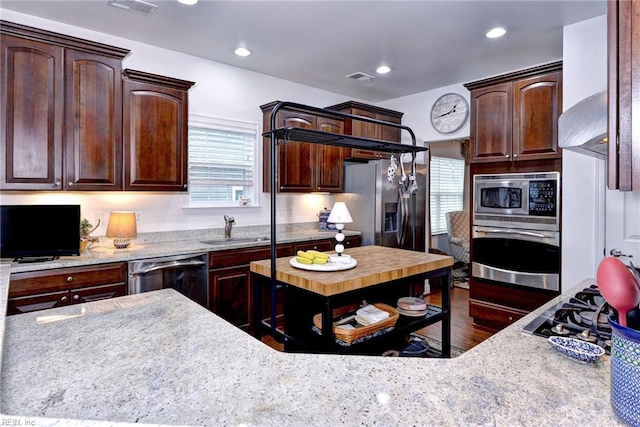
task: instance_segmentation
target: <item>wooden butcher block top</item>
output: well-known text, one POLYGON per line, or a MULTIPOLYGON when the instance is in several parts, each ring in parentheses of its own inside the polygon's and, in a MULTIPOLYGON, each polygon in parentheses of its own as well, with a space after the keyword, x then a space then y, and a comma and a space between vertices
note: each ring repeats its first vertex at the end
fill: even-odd
MULTIPOLYGON (((357 260, 357 265, 354 269, 331 272, 325 272, 309 271, 296 268, 290 265, 291 256, 276 259, 277 280, 281 282, 326 296, 338 294, 431 271, 453 266, 453 257, 372 245, 347 249, 345 253, 357 260)), ((251 262, 250 271, 271 278, 271 259, 251 262)))

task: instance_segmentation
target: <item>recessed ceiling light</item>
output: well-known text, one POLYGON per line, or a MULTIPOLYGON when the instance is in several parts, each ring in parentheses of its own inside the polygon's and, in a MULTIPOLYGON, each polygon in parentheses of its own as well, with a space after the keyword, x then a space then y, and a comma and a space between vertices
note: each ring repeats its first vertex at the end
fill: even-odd
POLYGON ((486 33, 486 37, 489 38, 497 38, 501 37, 506 34, 506 30, 501 27, 497 27, 490 30, 486 33))
POLYGON ((239 56, 244 57, 251 55, 251 51, 243 47, 238 47, 234 52, 235 54, 239 56))
POLYGON ((179 2, 186 5, 194 5, 199 1, 197 0, 176 0, 179 2))
POLYGON ((376 71, 379 74, 385 74, 390 72, 391 71, 390 67, 389 67, 385 65, 378 67, 376 71))

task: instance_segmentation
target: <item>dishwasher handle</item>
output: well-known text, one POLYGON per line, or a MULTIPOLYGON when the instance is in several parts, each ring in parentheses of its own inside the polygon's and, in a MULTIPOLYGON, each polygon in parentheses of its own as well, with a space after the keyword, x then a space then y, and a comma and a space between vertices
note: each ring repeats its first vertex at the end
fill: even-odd
POLYGON ((143 275, 154 271, 171 269, 185 267, 193 267, 205 265, 208 263, 206 261, 196 260, 188 260, 186 261, 179 261, 164 263, 153 265, 145 269, 138 271, 134 271, 130 272, 130 276, 143 275))

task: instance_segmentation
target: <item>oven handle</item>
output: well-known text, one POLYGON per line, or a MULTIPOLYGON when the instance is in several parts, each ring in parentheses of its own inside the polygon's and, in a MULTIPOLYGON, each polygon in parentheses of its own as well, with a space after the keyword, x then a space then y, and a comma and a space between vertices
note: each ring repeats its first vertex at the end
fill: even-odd
POLYGON ((176 262, 172 262, 159 264, 155 265, 143 270, 130 272, 130 276, 143 275, 152 272, 160 270, 172 269, 176 268, 185 267, 190 267, 201 266, 207 264, 205 261, 193 260, 192 261, 176 262))
POLYGON ((518 230, 512 229, 490 229, 479 227, 475 227, 478 232, 492 233, 507 234, 517 234, 535 237, 544 238, 548 238, 553 236, 546 235, 541 233, 537 233, 529 231, 518 230))

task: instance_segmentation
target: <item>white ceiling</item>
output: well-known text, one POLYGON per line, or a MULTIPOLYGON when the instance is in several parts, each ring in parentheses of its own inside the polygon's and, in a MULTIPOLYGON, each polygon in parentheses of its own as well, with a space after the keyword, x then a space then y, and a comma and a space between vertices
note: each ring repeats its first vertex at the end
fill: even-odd
POLYGON ((562 26, 606 14, 606 0, 504 1, 405 1, 401 0, 387 1, 223 1, 201 0, 194 6, 185 6, 174 0, 146 0, 160 6, 150 17, 108 6, 105 0, 45 1, 3 0, 0 7, 197 56, 371 102, 378 102, 453 84, 470 81, 562 58, 562 26), (509 31, 505 37, 491 40, 484 37, 484 33, 493 26, 503 26, 509 31), (356 71, 376 76, 374 80, 365 83, 344 77, 356 71), (239 44, 248 47, 254 53, 244 59, 232 53, 239 44), (386 75, 376 75, 375 70, 381 64, 389 65, 393 71, 386 75))

